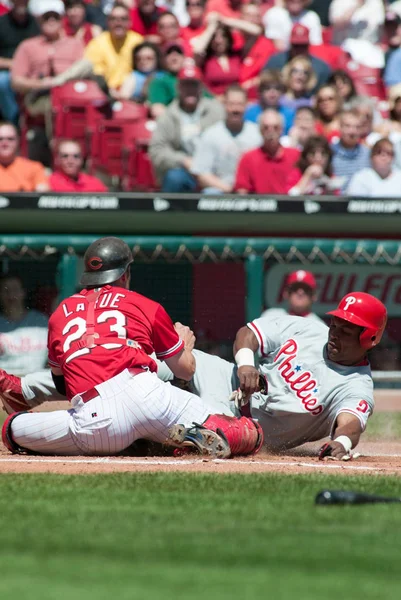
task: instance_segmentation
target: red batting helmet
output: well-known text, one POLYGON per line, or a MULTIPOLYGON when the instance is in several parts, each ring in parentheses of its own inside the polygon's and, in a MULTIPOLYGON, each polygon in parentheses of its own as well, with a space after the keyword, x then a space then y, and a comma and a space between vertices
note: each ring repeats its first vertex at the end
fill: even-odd
POLYGON ((336 310, 326 313, 337 317, 354 324, 365 328, 360 337, 360 344, 363 349, 368 350, 377 345, 380 341, 386 325, 387 319, 387 312, 386 308, 382 302, 370 294, 361 292, 351 292, 342 298, 336 310))

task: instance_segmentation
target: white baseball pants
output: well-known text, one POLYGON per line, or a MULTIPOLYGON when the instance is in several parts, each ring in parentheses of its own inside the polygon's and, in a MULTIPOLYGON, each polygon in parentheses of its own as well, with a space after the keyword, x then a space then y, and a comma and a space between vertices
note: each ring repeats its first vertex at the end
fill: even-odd
POLYGON ((23 448, 43 454, 70 455, 113 455, 127 448, 137 439, 145 439, 162 443, 167 440, 169 428, 175 424, 190 426, 193 422, 203 423, 209 415, 214 412, 213 407, 199 397, 160 381, 155 373, 145 372, 135 376, 126 371, 95 387, 100 395, 84 404, 79 394, 72 399, 72 409, 45 413, 23 413, 15 417, 11 424, 12 439, 23 448))

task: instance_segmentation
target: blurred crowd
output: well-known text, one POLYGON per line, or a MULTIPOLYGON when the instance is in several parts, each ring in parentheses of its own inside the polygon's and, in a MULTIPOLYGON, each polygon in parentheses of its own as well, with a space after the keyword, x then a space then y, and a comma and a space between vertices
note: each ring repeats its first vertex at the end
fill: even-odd
POLYGON ((401 177, 401 0, 152 0, 0 0, 0 191, 104 192, 111 188, 136 190, 146 167, 153 171, 142 187, 169 192, 284 194, 289 196, 330 194, 372 197, 399 196, 401 177), (59 94, 67 85, 75 96, 88 89, 88 82, 98 90, 85 110, 92 126, 90 140, 75 133, 69 96, 59 94), (64 129, 60 126, 62 113, 71 115, 64 129), (115 123, 113 152, 108 134, 115 123), (143 154, 139 156, 138 137, 143 154))

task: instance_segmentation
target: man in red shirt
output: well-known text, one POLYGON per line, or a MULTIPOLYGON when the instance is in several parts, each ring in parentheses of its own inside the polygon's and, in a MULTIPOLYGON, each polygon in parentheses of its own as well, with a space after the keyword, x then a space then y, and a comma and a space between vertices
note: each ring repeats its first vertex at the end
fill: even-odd
POLYGON ((54 173, 50 176, 49 180, 50 190, 58 192, 73 192, 77 193, 92 192, 108 192, 107 187, 97 178, 82 172, 83 160, 80 144, 72 140, 65 140, 58 145, 57 158, 58 167, 54 173))
POLYGON ((186 7, 189 18, 189 24, 181 29, 181 35, 183 39, 190 43, 192 39, 202 34, 207 29, 204 21, 206 6, 206 0, 186 0, 186 7))
POLYGON ((130 268, 133 258, 130 248, 120 238, 108 237, 94 241, 84 254, 84 272, 80 280, 84 289, 63 301, 50 318, 48 340, 49 360, 56 389, 72 401, 73 410, 47 413, 19 412, 9 415, 2 428, 3 442, 10 451, 65 455, 114 455, 129 447, 138 438, 181 447, 191 447, 206 455, 224 458, 236 454, 248 454, 257 451, 263 442, 258 423, 250 419, 211 414, 211 405, 199 397, 160 381, 156 375, 157 365, 150 355, 154 352, 159 359, 165 361, 176 377, 189 381, 195 373, 195 359, 192 353, 195 339, 192 331, 178 322, 175 327, 165 310, 160 304, 130 290, 130 268))
POLYGON ((156 6, 155 0, 137 0, 136 8, 132 8, 130 12, 131 20, 131 29, 145 37, 148 41, 157 42, 155 38, 158 34, 157 29, 157 23, 159 16, 165 12, 165 8, 156 6))
POLYGON ((289 189, 287 181, 289 172, 293 169, 299 157, 300 153, 297 149, 281 147, 280 138, 283 132, 283 118, 276 110, 268 109, 260 116, 260 127, 263 140, 262 147, 247 152, 242 156, 237 169, 235 189, 239 194, 287 194, 289 189))

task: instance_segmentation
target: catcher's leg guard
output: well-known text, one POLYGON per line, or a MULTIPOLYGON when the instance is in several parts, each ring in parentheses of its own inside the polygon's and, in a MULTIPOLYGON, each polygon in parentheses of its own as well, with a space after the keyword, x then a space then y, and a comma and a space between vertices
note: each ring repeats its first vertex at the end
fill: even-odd
POLYGON ((247 417, 243 416, 239 418, 222 415, 210 415, 207 420, 203 423, 203 427, 216 432, 227 441, 231 452, 231 456, 255 454, 259 451, 263 444, 264 440, 263 430, 257 421, 247 417))
POLYGON ((218 432, 210 430, 201 425, 193 424, 193 427, 186 427, 183 425, 176 425, 170 428, 167 444, 172 445, 178 448, 195 448, 201 455, 217 458, 228 458, 231 453, 229 445, 225 437, 218 432))
POLYGON ((2 429, 2 439, 3 443, 8 450, 14 454, 20 453, 18 454, 29 452, 29 451, 21 447, 13 440, 12 436, 11 425, 15 418, 22 414, 29 412, 30 411, 23 411, 21 412, 16 412, 9 415, 4 422, 2 429))

